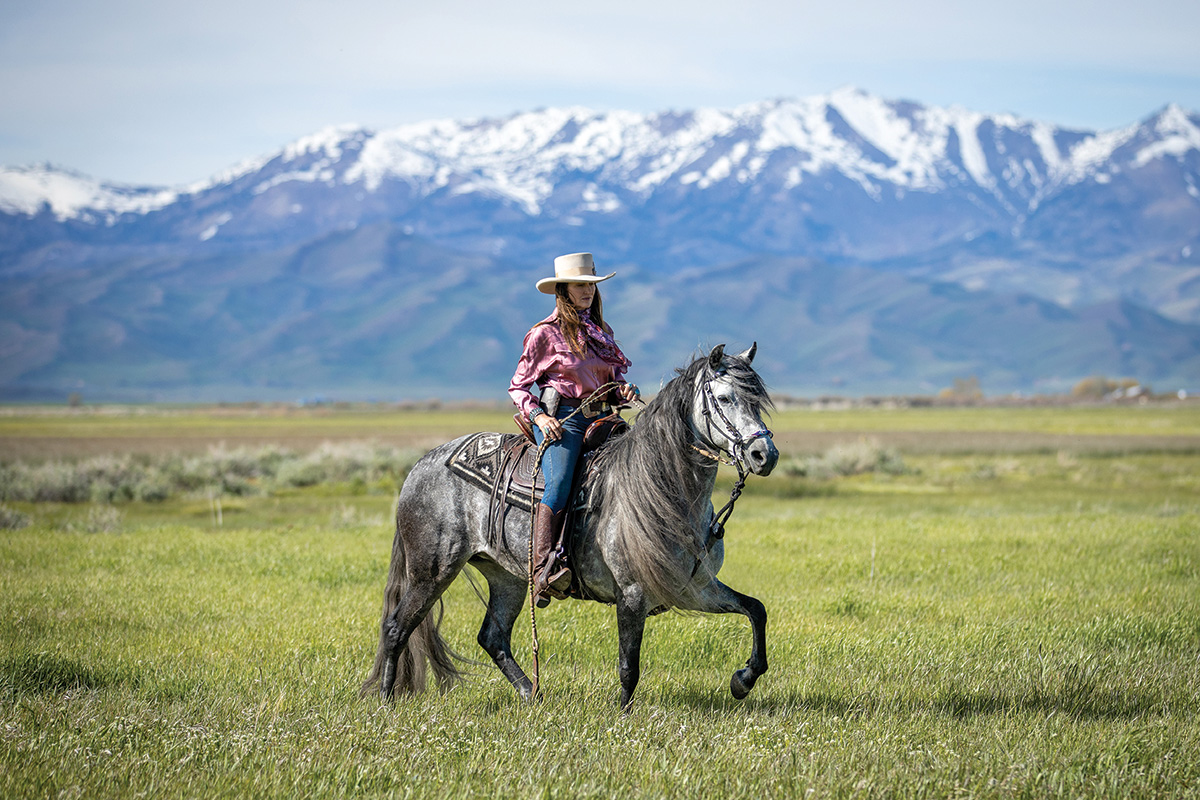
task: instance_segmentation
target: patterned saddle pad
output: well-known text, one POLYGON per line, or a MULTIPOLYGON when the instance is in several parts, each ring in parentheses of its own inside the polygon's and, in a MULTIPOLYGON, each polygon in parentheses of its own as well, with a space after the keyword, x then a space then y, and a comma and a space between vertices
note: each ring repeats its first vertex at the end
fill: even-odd
MULTIPOLYGON (((537 448, 521 435, 484 432, 471 435, 456 448, 447 460, 447 467, 454 473, 491 495, 494 499, 502 489, 506 504, 531 512, 530 498, 537 448)), ((544 477, 539 469, 536 485, 532 487, 534 502, 540 501, 544 491, 544 477)))

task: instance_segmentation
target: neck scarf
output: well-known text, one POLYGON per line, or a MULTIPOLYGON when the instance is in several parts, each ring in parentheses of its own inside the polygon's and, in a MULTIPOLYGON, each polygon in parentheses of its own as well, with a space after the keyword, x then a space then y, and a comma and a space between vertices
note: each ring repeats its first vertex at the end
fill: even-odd
POLYGON ((602 328, 591 319, 590 309, 582 311, 579 315, 581 323, 579 334, 579 343, 585 352, 589 347, 604 361, 619 370, 623 371, 631 366, 631 362, 625 357, 612 335, 602 328))

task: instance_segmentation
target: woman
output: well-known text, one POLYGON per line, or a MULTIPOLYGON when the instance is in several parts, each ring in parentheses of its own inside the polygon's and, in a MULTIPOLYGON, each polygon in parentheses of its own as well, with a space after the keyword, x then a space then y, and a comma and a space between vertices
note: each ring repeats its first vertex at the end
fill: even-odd
POLYGON ((596 276, 592 253, 575 253, 555 258, 555 276, 537 281, 539 292, 556 295, 556 310, 526 333, 522 353, 508 390, 512 400, 533 424, 536 442, 550 441, 543 454, 542 469, 546 485, 543 498, 534 511, 534 588, 539 606, 547 604, 551 596, 562 597, 569 588, 573 577, 567 564, 563 529, 575 468, 588 424, 605 410, 608 392, 598 397, 573 416, 569 416, 598 389, 608 383, 618 383, 617 394, 623 402, 629 402, 640 393, 636 386, 625 381, 624 375, 630 364, 615 341, 610 327, 603 321, 601 297, 596 284, 616 275, 596 276), (531 392, 535 384, 539 387, 544 403, 531 392))

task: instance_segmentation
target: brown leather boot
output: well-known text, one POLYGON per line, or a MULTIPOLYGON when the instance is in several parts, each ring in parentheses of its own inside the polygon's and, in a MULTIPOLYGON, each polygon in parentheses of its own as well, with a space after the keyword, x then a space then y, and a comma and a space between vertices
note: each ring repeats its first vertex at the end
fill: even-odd
POLYGON ((567 564, 565 548, 564 524, 566 516, 566 510, 555 513, 546 505, 540 503, 536 506, 534 525, 534 587, 538 607, 545 607, 551 597, 559 599, 566 597, 565 593, 570 587, 573 575, 567 564))

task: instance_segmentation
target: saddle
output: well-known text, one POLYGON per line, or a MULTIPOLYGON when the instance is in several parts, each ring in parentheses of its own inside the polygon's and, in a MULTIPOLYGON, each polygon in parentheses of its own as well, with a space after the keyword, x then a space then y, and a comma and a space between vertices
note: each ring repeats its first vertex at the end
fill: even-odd
MULTIPOLYGON (((538 468, 536 472, 538 447, 523 434, 478 433, 468 437, 455 449, 446 462, 449 469, 478 488, 489 493, 488 538, 495 543, 501 543, 506 513, 511 506, 530 513, 545 492, 544 474, 538 468)), ((627 430, 628 425, 616 412, 591 422, 585 433, 584 442, 573 479, 571 496, 577 500, 568 506, 565 529, 573 541, 578 517, 578 494, 586 476, 591 472, 595 458, 604 443, 627 430)), ((568 593, 578 597, 580 588, 574 583, 568 593)), ((568 561, 573 563, 574 547, 568 549, 568 561)), ((572 563, 573 573, 579 574, 572 563)))
MULTIPOLYGON (((502 446, 505 451, 506 465, 501 468, 501 481, 507 490, 522 492, 528 499, 531 489, 539 500, 544 490, 545 485, 543 473, 538 468, 535 483, 534 476, 538 448, 532 435, 526 428, 527 421, 522 429, 526 436, 508 436, 502 446)), ((573 479, 572 496, 578 491, 581 477, 587 474, 593 458, 601 446, 614 436, 624 432, 629 425, 615 412, 591 423, 586 430, 580 456, 573 479)), ((519 421, 525 418, 518 414, 519 421)))

